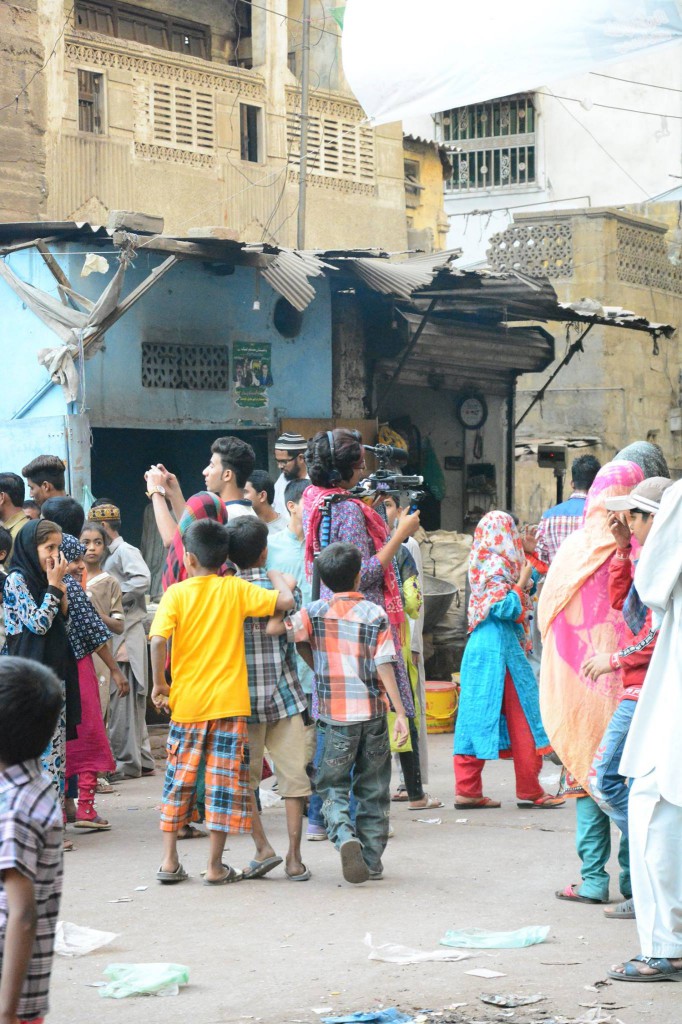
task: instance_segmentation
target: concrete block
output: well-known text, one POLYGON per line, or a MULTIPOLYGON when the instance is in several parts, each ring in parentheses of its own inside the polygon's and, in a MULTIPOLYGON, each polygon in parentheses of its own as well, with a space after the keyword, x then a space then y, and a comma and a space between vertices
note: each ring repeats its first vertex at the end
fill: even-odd
POLYGON ((163 234, 164 222, 163 218, 142 213, 117 210, 110 210, 107 225, 109 229, 130 231, 136 233, 163 234))

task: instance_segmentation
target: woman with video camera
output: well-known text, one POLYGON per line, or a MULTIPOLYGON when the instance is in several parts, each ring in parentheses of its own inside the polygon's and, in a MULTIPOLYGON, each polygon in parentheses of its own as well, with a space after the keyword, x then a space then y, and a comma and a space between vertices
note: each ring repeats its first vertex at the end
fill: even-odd
MULTIPOLYGON (((409 720, 411 750, 399 753, 410 809, 419 811, 443 806, 441 802, 424 791, 421 778, 415 710, 411 686, 401 651, 400 626, 405 618, 393 560, 404 542, 419 529, 419 512, 403 514, 391 536, 385 521, 378 512, 350 492, 361 479, 366 468, 361 434, 353 430, 338 428, 332 431, 319 431, 308 443, 305 459, 311 484, 303 494, 303 517, 306 536, 306 565, 312 565, 316 551, 334 542, 352 543, 359 548, 362 556, 360 589, 366 599, 382 607, 388 616, 396 652, 394 667, 398 687, 409 720)), ((331 592, 321 583, 320 599, 331 597, 331 592)))

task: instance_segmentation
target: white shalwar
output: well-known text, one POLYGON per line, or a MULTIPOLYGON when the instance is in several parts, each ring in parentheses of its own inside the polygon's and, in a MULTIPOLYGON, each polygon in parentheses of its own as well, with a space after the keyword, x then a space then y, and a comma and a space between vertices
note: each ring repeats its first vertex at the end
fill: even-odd
POLYGON ((620 774, 632 779, 628 810, 631 877, 641 952, 646 957, 682 958, 682 743, 679 736, 682 723, 682 481, 678 481, 666 491, 638 563, 634 582, 642 601, 652 609, 654 623, 661 623, 659 636, 641 693, 620 764, 620 774))

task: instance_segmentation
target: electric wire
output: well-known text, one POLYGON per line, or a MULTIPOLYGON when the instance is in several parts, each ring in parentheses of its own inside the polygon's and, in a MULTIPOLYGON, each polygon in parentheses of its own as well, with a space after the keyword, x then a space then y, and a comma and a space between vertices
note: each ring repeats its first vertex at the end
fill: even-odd
POLYGON ((51 60, 55 56, 58 44, 63 36, 70 22, 75 6, 75 0, 74 0, 63 25, 56 39, 51 52, 41 67, 37 69, 24 86, 18 91, 13 100, 6 104, 0 107, 0 111, 7 109, 13 106, 18 106, 19 99, 22 95, 26 94, 30 86, 38 75, 44 72, 51 60))

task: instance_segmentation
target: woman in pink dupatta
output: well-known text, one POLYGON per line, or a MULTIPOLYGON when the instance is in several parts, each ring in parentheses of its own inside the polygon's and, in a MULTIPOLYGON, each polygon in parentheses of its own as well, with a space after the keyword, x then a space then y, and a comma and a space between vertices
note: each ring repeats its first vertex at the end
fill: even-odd
MULTIPOLYGON (((576 846, 582 865, 582 885, 569 885, 556 893, 557 898, 589 903, 607 903, 609 879, 605 866, 610 856, 610 819, 585 792, 592 760, 620 696, 621 682, 618 673, 607 673, 592 681, 582 671, 582 664, 596 651, 617 651, 626 641, 626 627, 621 613, 610 607, 608 592, 608 571, 616 546, 607 522, 605 499, 628 494, 646 476, 640 467, 631 461, 610 462, 600 470, 588 494, 583 527, 566 538, 551 565, 539 601, 538 618, 543 644, 540 680, 540 708, 546 731, 567 772, 567 795, 576 796, 577 821, 576 846)), ((625 899, 631 896, 626 840, 621 842, 619 858, 621 866, 620 887, 625 899)))

